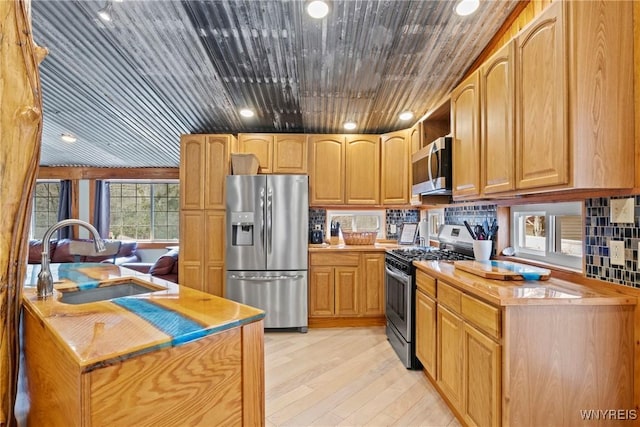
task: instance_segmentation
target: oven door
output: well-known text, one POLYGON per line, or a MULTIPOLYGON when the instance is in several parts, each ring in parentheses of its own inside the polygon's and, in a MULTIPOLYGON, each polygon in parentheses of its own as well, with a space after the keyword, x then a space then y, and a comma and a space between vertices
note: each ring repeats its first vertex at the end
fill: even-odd
POLYGON ((412 277, 387 264, 385 265, 386 311, 386 315, 388 319, 402 336, 406 342, 411 342, 411 315, 412 277))

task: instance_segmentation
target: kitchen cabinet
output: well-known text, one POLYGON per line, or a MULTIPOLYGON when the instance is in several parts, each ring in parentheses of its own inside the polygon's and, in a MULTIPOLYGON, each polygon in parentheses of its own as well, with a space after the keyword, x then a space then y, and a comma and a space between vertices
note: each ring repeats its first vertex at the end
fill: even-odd
POLYGON ((443 281, 437 280, 438 303, 437 308, 437 383, 450 401, 462 415, 469 425, 496 426, 500 424, 501 384, 501 348, 499 342, 501 327, 499 309, 483 302, 474 297, 464 293, 443 281))
POLYGON ((452 183, 453 187, 452 191, 454 198, 466 198, 478 196, 480 192, 480 151, 479 128, 480 119, 479 86, 479 76, 477 70, 452 91, 451 100, 451 114, 453 139, 452 150, 452 183))
POLYGON ((634 160, 633 56, 620 53, 633 51, 633 2, 552 2, 550 6, 517 36, 515 57, 516 73, 516 186, 520 193, 536 192, 542 189, 593 188, 631 188, 634 184, 634 160))
POLYGON ((310 326, 338 326, 343 321, 352 326, 382 324, 384 317, 384 253, 340 250, 320 253, 312 251, 309 255, 309 310, 310 326))
POLYGON ((219 296, 223 295, 224 284, 225 240, 225 211, 217 210, 211 211, 197 210, 195 211, 185 211, 181 212, 180 229, 181 243, 179 262, 179 280, 181 285, 219 296))
POLYGON ((310 135, 308 139, 309 157, 310 205, 373 204, 379 204, 380 180, 380 152, 379 139, 377 135, 310 135))
POLYGON ((481 183, 480 188, 482 196, 514 190, 515 186, 514 112, 514 82, 513 59, 515 46, 514 42, 510 42, 489 58, 481 67, 479 72, 480 102, 480 144, 481 154, 480 161, 481 183))
POLYGON ((225 178, 230 170, 230 154, 236 149, 237 141, 232 135, 216 135, 194 134, 181 136, 180 163, 180 175, 181 209, 225 209, 225 194, 224 187, 225 178))
POLYGON ((360 305, 359 312, 365 316, 383 316, 385 311, 384 277, 385 273, 384 264, 385 262, 383 253, 363 253, 361 256, 361 271, 362 282, 361 280, 360 305))
POLYGON ((181 192, 179 278, 180 285, 186 286, 216 295, 222 296, 224 287, 225 217, 225 180, 230 171, 230 153, 237 149, 237 140, 231 135, 182 135, 181 141, 180 178, 181 192))
POLYGON ((424 369, 432 379, 436 379, 436 339, 437 335, 436 322, 437 317, 436 312, 436 280, 419 269, 416 273, 416 283, 417 287, 416 294, 416 355, 422 364, 424 369))
POLYGON ((411 143, 407 129, 380 135, 381 147, 381 202, 388 205, 409 203, 411 191, 410 184, 410 157, 411 143))
POLYGON ((302 134, 238 134, 238 149, 240 153, 250 153, 255 154, 258 159, 260 167, 260 173, 303 174, 307 174, 307 150, 306 135, 302 134))

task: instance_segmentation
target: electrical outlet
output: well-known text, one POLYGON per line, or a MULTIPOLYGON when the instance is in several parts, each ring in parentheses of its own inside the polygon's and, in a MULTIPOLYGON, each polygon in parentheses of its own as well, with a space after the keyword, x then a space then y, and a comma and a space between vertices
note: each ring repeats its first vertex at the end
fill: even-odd
POLYGON ((319 224, 315 224, 314 229, 317 230, 321 230, 321 225, 319 224))
POLYGON ((396 224, 390 224, 390 232, 391 234, 395 234, 397 232, 397 228, 396 224))
POLYGON ((613 265, 620 265, 625 266, 624 245, 624 241, 609 240, 610 264, 613 265))
POLYGON ((628 198, 624 199, 610 199, 610 223, 634 223, 634 198, 628 198))

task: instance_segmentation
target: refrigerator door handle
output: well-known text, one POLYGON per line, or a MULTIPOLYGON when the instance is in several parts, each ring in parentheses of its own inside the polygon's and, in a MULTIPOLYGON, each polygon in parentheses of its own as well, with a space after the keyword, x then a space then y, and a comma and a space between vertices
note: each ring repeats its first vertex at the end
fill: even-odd
POLYGON ((273 191, 271 187, 268 187, 267 192, 267 253, 269 256, 272 252, 272 243, 273 209, 273 191))
POLYGON ((232 279, 247 281, 259 281, 261 282, 279 280, 299 280, 305 277, 302 275, 296 275, 288 276, 290 275, 268 276, 249 276, 233 275, 228 276, 232 279))
MULTIPOLYGON (((264 215, 260 215, 260 235, 261 247, 264 247, 265 235, 265 220, 264 215)), ((260 187, 260 202, 259 200, 260 207, 259 212, 264 212, 265 200, 265 191, 263 186, 261 189, 260 187)))

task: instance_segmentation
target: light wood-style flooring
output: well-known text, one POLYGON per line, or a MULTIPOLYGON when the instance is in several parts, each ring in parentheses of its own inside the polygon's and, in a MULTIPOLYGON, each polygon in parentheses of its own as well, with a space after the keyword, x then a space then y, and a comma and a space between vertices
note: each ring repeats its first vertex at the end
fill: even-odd
POLYGON ((461 426, 421 371, 406 370, 387 341, 383 327, 366 328, 346 328, 312 329, 306 334, 295 332, 265 332, 266 427, 286 426, 461 426))

